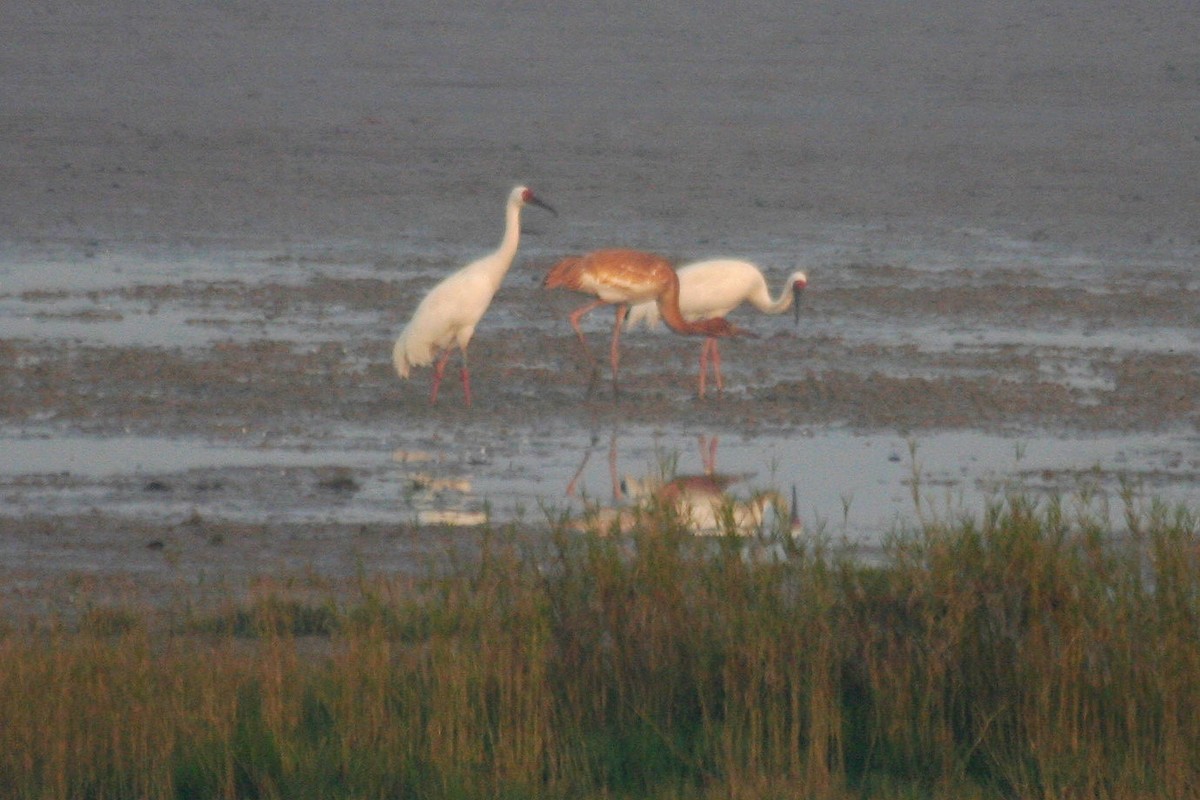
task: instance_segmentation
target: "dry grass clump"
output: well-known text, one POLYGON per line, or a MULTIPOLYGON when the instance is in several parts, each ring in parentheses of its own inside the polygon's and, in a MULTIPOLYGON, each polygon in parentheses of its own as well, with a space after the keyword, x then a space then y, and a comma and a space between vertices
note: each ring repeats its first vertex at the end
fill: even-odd
POLYGON ((14 798, 452 798, 601 797, 711 798, 880 797, 1192 798, 1200 784, 1200 526, 1192 512, 1155 505, 1130 515, 1119 532, 1081 508, 1014 495, 994 503, 983 518, 896 532, 870 562, 822 541, 769 533, 767 547, 749 548, 744 538, 692 538, 669 507, 646 513, 630 537, 579 535, 564 525, 546 535, 510 529, 482 533, 478 560, 422 581, 365 579, 357 596, 298 600, 279 592, 224 610, 95 609, 71 626, 52 620, 3 626, 0 643, 0 782, 14 798))

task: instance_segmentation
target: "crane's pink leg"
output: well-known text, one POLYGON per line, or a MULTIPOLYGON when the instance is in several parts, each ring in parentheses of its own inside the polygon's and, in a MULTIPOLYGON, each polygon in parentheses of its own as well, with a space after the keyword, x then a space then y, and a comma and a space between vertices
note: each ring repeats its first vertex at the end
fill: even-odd
POLYGON ((708 367, 711 363, 713 369, 714 377, 719 392, 723 392, 723 380, 720 370, 720 358, 718 346, 718 340, 714 337, 708 337, 703 344, 700 357, 700 369, 698 394, 700 398, 704 398, 706 388, 708 367))
POLYGON ((569 317, 570 323, 575 331, 585 353, 590 361, 595 364, 596 360, 589 349, 579 323, 582 317, 600 306, 606 304, 601 299, 579 308, 572 312, 569 317))
POLYGON ((466 405, 469 407, 472 405, 472 397, 469 373, 467 363, 467 352, 465 348, 461 350, 462 356, 462 363, 460 375, 464 391, 466 405))
POLYGON ((430 401, 431 405, 436 403, 439 389, 450 353, 447 348, 439 357, 435 365, 432 390, 430 401))
POLYGON ((710 338, 712 351, 710 359, 714 369, 715 378, 719 394, 723 394, 723 378, 721 370, 721 359, 719 351, 719 340, 715 338, 710 338))
POLYGON ((612 368, 614 396, 617 392, 618 386, 619 346, 620 332, 628 310, 628 306, 622 303, 616 305, 616 314, 610 353, 610 359, 612 368))

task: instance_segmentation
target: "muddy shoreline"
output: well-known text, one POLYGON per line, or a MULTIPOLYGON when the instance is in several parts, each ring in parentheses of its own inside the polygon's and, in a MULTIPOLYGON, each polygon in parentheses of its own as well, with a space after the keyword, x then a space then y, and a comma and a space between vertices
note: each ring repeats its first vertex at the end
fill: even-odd
MULTIPOLYGON (((259 576, 316 575, 349 583, 363 569, 404 569, 443 546, 471 548, 473 529, 421 524, 420 513, 479 515, 492 494, 514 509, 554 497, 588 452, 593 495, 607 493, 603 451, 620 440, 623 467, 645 468, 662 446, 693 470, 697 436, 720 436, 728 466, 803 488, 880 476, 857 492, 903 503, 906 441, 933 441, 948 463, 930 467, 933 483, 970 495, 1011 479, 1062 492, 1092 480, 1115 497, 1127 483, 1190 502, 1200 490, 1200 215, 1200 131, 1193 112, 1200 75, 1200 10, 1179 7, 1153 18, 1132 7, 1057 0, 1030 10, 992 1, 867 10, 848 3, 750 3, 734 19, 701 6, 611 12, 572 2, 553 15, 517 4, 500 17, 477 10, 282 2, 189 5, 78 1, 14 10, 0 37, 4 110, 0 134, 0 439, 8 451, 0 478, 3 606, 15 613, 60 611, 88 599, 165 601, 218 587, 234 596, 259 576), (728 390, 722 398, 694 398, 698 342, 646 331, 626 336, 624 392, 615 403, 604 380, 589 393, 589 372, 565 317, 580 299, 537 289, 542 271, 561 255, 611 245, 651 248, 679 261, 728 254, 760 262, 775 286, 793 268, 810 272, 801 326, 744 313, 737 320, 761 337, 723 346, 728 390), (387 363, 392 341, 427 288, 498 240, 503 197, 515 182, 531 184, 561 215, 526 215, 520 256, 471 345, 476 407, 462 408, 454 381, 436 408, 427 404, 428 372, 402 384, 387 363), (1051 443, 1036 467, 999 455, 1026 442, 1051 443), (474 481, 471 495, 429 490, 432 482, 474 481), (428 455, 428 466, 393 460, 397 453, 428 455)), ((595 353, 604 347, 610 316, 599 312, 588 324, 595 353)))

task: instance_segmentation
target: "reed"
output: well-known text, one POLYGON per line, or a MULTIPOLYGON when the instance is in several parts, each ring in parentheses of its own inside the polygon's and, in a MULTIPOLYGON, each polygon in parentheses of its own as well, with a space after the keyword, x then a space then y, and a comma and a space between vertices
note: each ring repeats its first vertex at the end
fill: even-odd
POLYGON ((891 534, 880 555, 867 559, 819 538, 794 540, 775 530, 755 549, 738 537, 691 538, 670 507, 645 509, 626 538, 581 534, 565 523, 547 533, 504 528, 481 533, 478 558, 422 579, 364 578, 354 594, 292 595, 284 584, 221 609, 94 608, 79 619, 0 624, 0 782, 14 798, 447 798, 628 797, 677 798, 867 797, 1190 798, 1200 780, 1200 523, 1188 509, 1128 503, 1123 528, 1115 531, 1089 501, 1039 500, 1013 492, 995 500, 979 519, 933 520, 891 534))

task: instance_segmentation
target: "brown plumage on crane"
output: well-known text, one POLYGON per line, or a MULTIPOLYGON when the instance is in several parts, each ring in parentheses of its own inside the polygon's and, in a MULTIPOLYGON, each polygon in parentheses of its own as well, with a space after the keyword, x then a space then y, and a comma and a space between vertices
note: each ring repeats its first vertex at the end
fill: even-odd
POLYGON ((616 316, 610 352, 614 393, 618 390, 619 349, 620 333, 629 305, 647 301, 656 301, 661 319, 677 334, 716 337, 752 334, 736 327, 721 317, 692 321, 685 319, 679 305, 679 278, 669 260, 655 254, 631 249, 601 249, 583 256, 565 258, 550 270, 543 283, 544 288, 564 288, 594 296, 598 299, 577 309, 568 318, 590 360, 595 363, 579 324, 581 317, 602 305, 615 305, 616 316))

